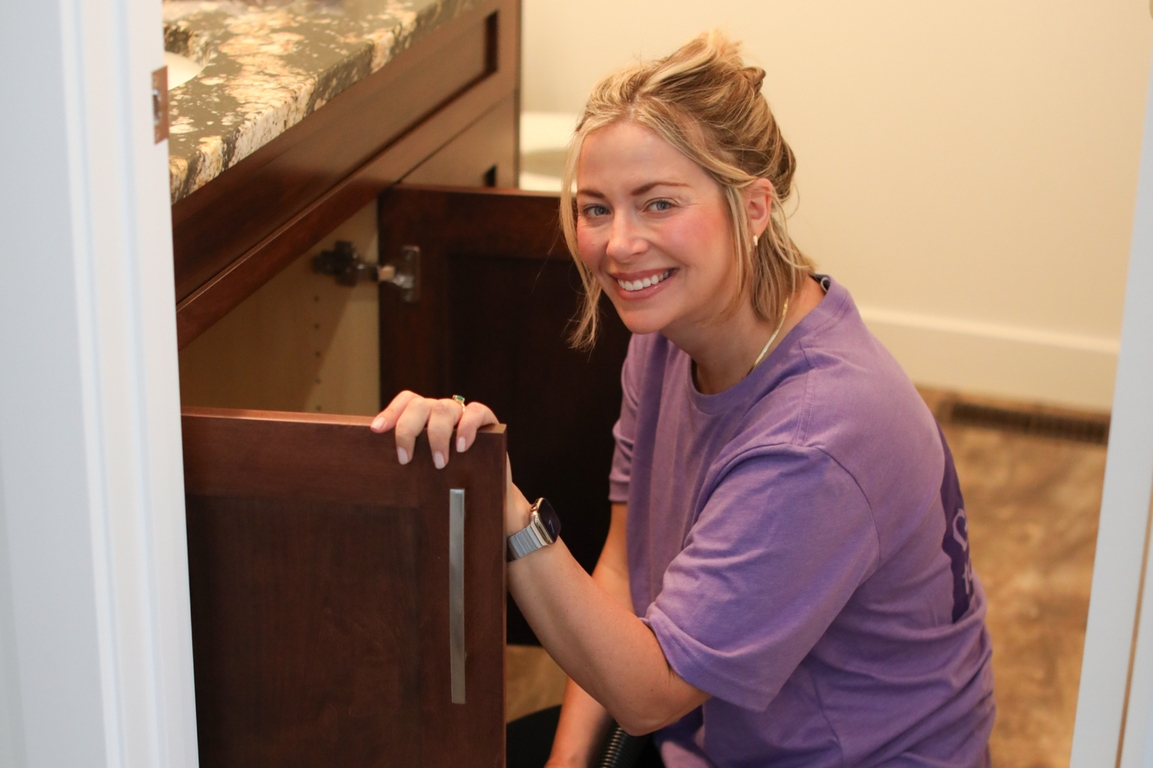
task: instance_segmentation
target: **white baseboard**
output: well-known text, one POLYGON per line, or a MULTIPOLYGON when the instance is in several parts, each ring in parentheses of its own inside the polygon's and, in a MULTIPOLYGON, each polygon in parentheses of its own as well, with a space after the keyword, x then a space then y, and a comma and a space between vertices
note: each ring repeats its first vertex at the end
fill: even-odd
POLYGON ((1041 331, 861 306, 860 312, 868 327, 894 355, 914 382, 922 386, 1091 410, 1111 410, 1119 343, 1118 339, 1041 331))

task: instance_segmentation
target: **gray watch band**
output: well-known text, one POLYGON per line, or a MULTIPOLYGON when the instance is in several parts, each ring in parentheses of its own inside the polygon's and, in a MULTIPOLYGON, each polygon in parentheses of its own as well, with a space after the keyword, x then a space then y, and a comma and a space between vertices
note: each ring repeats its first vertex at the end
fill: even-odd
POLYGON ((554 540, 549 534, 540 518, 538 511, 539 500, 533 506, 530 512, 530 520, 528 525, 520 531, 508 537, 509 560, 515 560, 521 558, 542 547, 552 544, 554 540))

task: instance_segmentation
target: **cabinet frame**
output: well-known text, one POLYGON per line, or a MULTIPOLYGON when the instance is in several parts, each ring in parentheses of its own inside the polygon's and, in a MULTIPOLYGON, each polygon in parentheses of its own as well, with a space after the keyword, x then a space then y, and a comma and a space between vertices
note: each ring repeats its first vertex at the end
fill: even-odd
MULTIPOLYGON (((182 349, 312 245, 509 96, 519 99, 520 40, 520 9, 518 0, 486 0, 440 27, 379 70, 337 95, 325 106, 200 189, 172 206, 178 347, 182 349), (461 85, 443 101, 398 127, 375 130, 372 115, 387 122, 395 104, 423 103, 422 85, 440 80, 461 85), (353 142, 357 146, 343 161, 325 164, 325 156, 334 143, 353 142), (467 49, 471 70, 460 73, 457 49, 467 49), (298 166, 302 157, 310 159, 304 173, 298 166), (243 211, 234 204, 237 200, 247 201, 243 211)), ((516 135, 510 160, 516 174, 516 135)))

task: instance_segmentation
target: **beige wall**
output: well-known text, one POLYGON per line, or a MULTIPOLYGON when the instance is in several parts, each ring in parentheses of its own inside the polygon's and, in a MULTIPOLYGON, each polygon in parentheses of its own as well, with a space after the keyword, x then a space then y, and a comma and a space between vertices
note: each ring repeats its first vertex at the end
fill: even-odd
POLYGON ((1134 0, 1084 0, 947 3, 901 0, 865 3, 846 0, 665 0, 654 2, 524 0, 524 110, 576 112, 597 76, 635 57, 664 54, 703 29, 718 26, 744 42, 748 58, 768 70, 764 89, 799 159, 797 210, 791 222, 800 245, 853 292, 869 324, 921 384, 1100 409, 1111 405, 1153 23, 1148 4, 1134 0))

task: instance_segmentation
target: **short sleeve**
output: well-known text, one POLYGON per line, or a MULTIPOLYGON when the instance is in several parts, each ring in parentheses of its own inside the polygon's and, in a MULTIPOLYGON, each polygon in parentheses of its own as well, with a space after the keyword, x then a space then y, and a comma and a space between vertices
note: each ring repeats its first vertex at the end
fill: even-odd
POLYGON ((879 556, 878 537, 868 502, 850 474, 820 450, 788 448, 765 452, 736 461, 711 492, 683 547, 666 570, 660 592, 643 617, 655 634, 672 668, 688 683, 745 709, 764 710, 844 607, 860 584, 876 570, 879 556))
POLYGON ((614 503, 626 503, 628 499, 629 479, 635 438, 640 385, 638 371, 636 336, 630 340, 628 353, 621 372, 622 397, 620 416, 612 429, 615 444, 613 459, 609 476, 609 500, 614 503))

